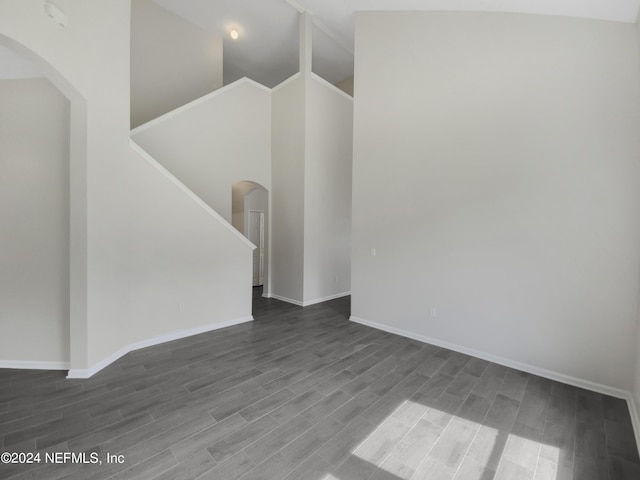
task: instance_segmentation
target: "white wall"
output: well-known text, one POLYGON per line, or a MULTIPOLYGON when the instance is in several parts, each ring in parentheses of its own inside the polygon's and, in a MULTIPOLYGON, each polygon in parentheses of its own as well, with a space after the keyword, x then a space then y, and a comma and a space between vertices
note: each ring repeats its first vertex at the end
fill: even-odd
POLYGON ((362 14, 357 17, 355 90, 352 306, 353 315, 389 328, 574 378, 629 391, 632 387, 638 316, 637 308, 640 234, 640 173, 638 163, 638 75, 637 42, 633 25, 565 18, 503 14, 443 13, 362 14), (429 317, 429 307, 436 308, 436 317, 429 317))
POLYGON ((352 137, 353 103, 351 97, 312 72, 313 41, 311 16, 305 12, 300 19, 300 73, 272 90, 272 162, 273 166, 271 291, 266 294, 304 306, 348 294, 350 287, 350 262, 351 234, 350 230, 352 137))
POLYGON ((192 193, 145 152, 129 151, 121 163, 119 192, 127 209, 121 212, 122 223, 114 226, 119 234, 112 245, 89 243, 110 259, 110 265, 102 264, 101 275, 93 277, 95 288, 89 291, 95 300, 101 302, 105 315, 92 315, 89 357, 89 366, 101 365, 103 361, 126 351, 128 346, 169 337, 179 332, 212 329, 219 325, 251 320, 251 250, 236 231, 192 193), (101 294, 106 288, 115 298, 110 302, 101 294), (116 316, 123 318, 121 322, 110 321, 116 316))
POLYGON ((245 197, 252 189, 256 188, 256 184, 249 181, 241 181, 232 185, 232 225, 241 233, 246 236, 245 231, 245 197))
MULTIPOLYGON (((634 428, 636 435, 636 441, 639 446, 640 444, 640 301, 639 303, 638 322, 636 348, 636 357, 633 388, 632 393, 633 401, 635 402, 631 409, 632 416, 632 420, 634 423, 634 428)), ((640 17, 636 23, 636 39, 639 55, 640 53, 640 17)), ((637 86, 640 91, 640 78, 637 85, 637 86)), ((638 293, 640 299, 640 287, 638 293)))
POLYGON ((343 91, 353 97, 354 95, 354 77, 352 76, 337 83, 336 82, 336 86, 343 91))
POLYGON ((71 100, 70 235, 71 306, 70 347, 72 374, 85 375, 106 364, 143 336, 148 340, 188 328, 206 328, 248 318, 250 314, 251 249, 238 234, 160 167, 129 145, 129 0, 112 0, 108 2, 69 0, 60 5, 68 16, 68 28, 62 28, 47 17, 39 0, 10 1, 0 0, 0 39, 18 45, 35 60, 71 100), (185 304, 183 318, 176 315, 176 300, 185 304), (246 284, 246 289, 235 290, 239 283, 246 284))
POLYGON ((43 77, 41 70, 35 65, 23 57, 17 54, 8 48, 0 45, 0 79, 18 79, 39 78, 43 77))
POLYGON ((272 176, 273 180, 271 192, 271 292, 273 296, 302 303, 303 299, 304 264, 304 203, 305 171, 304 159, 305 153, 305 86, 303 77, 298 74, 274 89, 272 93, 272 176))
MULTIPOLYGON (((214 220, 207 208, 194 208, 194 202, 175 184, 142 157, 133 152, 130 156, 131 168, 126 172, 132 195, 137 199, 131 202, 129 221, 137 227, 130 232, 128 249, 122 255, 130 261, 122 280, 127 282, 129 316, 136 320, 129 327, 130 342, 136 342, 166 334, 171 332, 251 318, 252 252, 230 225, 214 220)), ((109 325, 103 324, 107 332, 109 325)))
POLYGON ((269 190, 271 186, 271 171, 270 167, 271 151, 271 98, 269 90, 248 79, 242 79, 167 115, 145 125, 131 132, 133 139, 228 221, 232 221, 232 185, 239 181, 253 181, 262 185, 269 190))
POLYGON ((632 421, 636 438, 636 443, 640 445, 640 327, 636 339, 636 354, 635 371, 632 396, 633 405, 629 405, 632 417, 632 421))
POLYGON ((46 78, 25 80, 0 80, 0 361, 39 362, 65 364, 69 361, 69 102, 46 78))
POLYGON ((109 322, 114 331, 124 330, 128 319, 121 315, 124 294, 118 282, 118 246, 121 240, 122 218, 119 214, 125 209, 120 196, 114 194, 119 188, 118 160, 123 159, 128 148, 129 114, 129 27, 130 5, 128 0, 116 0, 109 2, 86 2, 70 0, 60 6, 68 18, 68 28, 64 28, 52 21, 45 13, 41 2, 37 0, 20 1, 0 0, 0 36, 41 67, 44 74, 71 100, 70 159, 70 358, 72 368, 88 368, 92 346, 103 342, 114 348, 119 347, 125 338, 102 339, 92 336, 96 323, 109 322))
POLYGON ((306 118, 304 214, 304 303, 314 302, 325 298, 348 293, 350 289, 351 261, 351 206, 353 115, 353 100, 348 96, 316 75, 309 75, 306 87, 306 118))
POLYGON ((223 42, 220 36, 204 30, 163 8, 151 0, 132 0, 131 5, 131 126, 135 127, 221 87, 223 83, 223 42))
MULTIPOLYGON (((268 194, 266 190, 261 188, 254 188, 247 193, 244 203, 243 222, 243 232, 248 236, 249 228, 249 211, 251 210, 264 212, 265 216, 268 215, 268 194)), ((266 223, 266 216, 265 221, 266 223)))

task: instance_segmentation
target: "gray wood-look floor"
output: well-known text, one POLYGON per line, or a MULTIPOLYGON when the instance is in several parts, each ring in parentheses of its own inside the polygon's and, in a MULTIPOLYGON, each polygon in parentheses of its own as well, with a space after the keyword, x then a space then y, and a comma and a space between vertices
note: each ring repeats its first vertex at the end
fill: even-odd
POLYGON ((276 300, 254 299, 254 322, 132 352, 88 380, 65 380, 65 372, 0 370, 0 452, 41 452, 41 464, 0 465, 1 479, 168 479, 254 479, 489 480, 640 479, 640 461, 625 401, 563 384, 349 322, 349 298, 341 299, 302 309, 276 300), (45 453, 84 452, 88 462, 94 452, 103 464, 45 463, 45 453), (106 454, 123 455, 124 463, 106 463, 106 454))

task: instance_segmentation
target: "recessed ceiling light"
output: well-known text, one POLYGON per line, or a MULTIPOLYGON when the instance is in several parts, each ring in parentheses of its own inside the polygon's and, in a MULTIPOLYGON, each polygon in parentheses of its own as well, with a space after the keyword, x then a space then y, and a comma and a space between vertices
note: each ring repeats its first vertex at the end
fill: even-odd
POLYGON ((238 39, 239 35, 239 34, 238 30, 234 28, 235 29, 231 29, 230 33, 230 37, 234 40, 238 39))

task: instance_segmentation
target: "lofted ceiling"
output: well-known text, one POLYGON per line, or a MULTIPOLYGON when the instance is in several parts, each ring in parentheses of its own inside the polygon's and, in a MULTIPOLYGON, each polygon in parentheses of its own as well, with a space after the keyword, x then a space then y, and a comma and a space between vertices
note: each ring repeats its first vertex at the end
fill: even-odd
MULTIPOLYGON (((313 44, 313 70, 334 84, 353 75, 354 16, 357 11, 476 11, 520 13, 567 16, 631 23, 636 21, 640 4, 640 0, 153 0, 158 4, 204 29, 221 35, 224 40, 224 79, 227 84, 245 75, 271 88, 298 71, 298 14, 302 11, 310 12, 314 21, 313 44), (236 41, 229 37, 230 29, 236 29, 240 35, 236 41)), ((0 78, 29 78, 42 76, 37 67, 0 45, 0 78)))
POLYGON ((274 86, 298 71, 298 12, 284 0, 154 0, 157 4, 182 17, 205 30, 222 35, 224 43, 223 54, 223 71, 225 84, 242 77, 247 76, 270 87, 274 86), (239 32, 239 38, 235 41, 230 38, 229 33, 234 27, 239 32))
POLYGON ((484 11, 566 16, 630 23, 636 22, 640 0, 153 0, 158 4, 204 29, 221 34, 224 40, 224 71, 225 83, 247 76, 271 88, 298 71, 298 13, 305 10, 312 15, 314 23, 313 44, 313 70, 334 84, 353 75, 354 15, 356 11, 484 11), (239 38, 233 41, 228 34, 234 27, 239 33, 239 38))
POLYGON ((533 14, 566 16, 632 23, 636 21, 640 0, 635 0, 296 0, 299 4, 343 37, 352 45, 354 40, 354 13, 360 11, 461 11, 522 13, 533 14))

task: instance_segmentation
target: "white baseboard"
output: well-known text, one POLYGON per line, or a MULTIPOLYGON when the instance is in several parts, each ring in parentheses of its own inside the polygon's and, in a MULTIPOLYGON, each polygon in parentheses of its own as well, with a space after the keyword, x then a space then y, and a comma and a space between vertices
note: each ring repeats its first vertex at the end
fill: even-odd
POLYGON ((134 349, 131 345, 122 348, 88 368, 89 369, 70 369, 67 375, 66 379, 87 379, 117 360, 134 349))
POLYGON ((344 292, 317 299, 308 301, 302 303, 302 306, 308 306, 339 298, 346 297, 344 296, 348 296, 352 293, 350 291, 348 292, 344 292))
POLYGON ((634 432, 637 446, 640 454, 640 416, 638 410, 638 406, 633 395, 630 392, 627 398, 627 402, 634 432))
POLYGON ((304 306, 303 303, 297 300, 292 299, 278 295, 272 293, 272 294, 265 298, 272 298, 289 303, 299 306, 304 306))
POLYGON ((418 334, 375 322, 370 321, 351 315, 350 321, 419 341, 489 361, 495 363, 556 381, 599 393, 626 400, 627 402, 638 450, 640 455, 640 417, 635 399, 630 392, 620 389, 537 367, 490 354, 418 334))
POLYGON ((384 331, 402 336, 440 347, 479 358, 508 367, 588 390, 618 398, 628 400, 631 394, 624 390, 568 375, 512 360, 444 341, 370 321, 353 316, 350 316, 351 321, 375 328, 384 331))
POLYGON ((279 300, 299 306, 304 307, 313 305, 327 301, 348 296, 352 293, 350 291, 336 294, 325 297, 303 302, 285 297, 274 294, 263 295, 264 298, 273 298, 279 300))
POLYGON ((69 362, 54 362, 32 361, 3 360, 2 360, 0 360, 0 369, 19 369, 42 370, 67 370, 71 367, 69 362))
POLYGON ((70 369, 67 378, 72 379, 84 379, 89 378, 98 372, 128 353, 140 349, 199 334, 229 327, 243 323, 253 321, 253 317, 249 316, 224 322, 205 325, 189 329, 179 330, 175 331, 159 336, 133 343, 122 348, 96 363, 87 369, 70 369))

